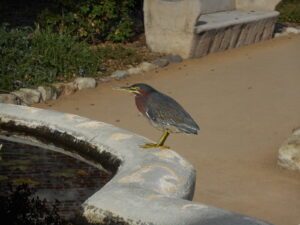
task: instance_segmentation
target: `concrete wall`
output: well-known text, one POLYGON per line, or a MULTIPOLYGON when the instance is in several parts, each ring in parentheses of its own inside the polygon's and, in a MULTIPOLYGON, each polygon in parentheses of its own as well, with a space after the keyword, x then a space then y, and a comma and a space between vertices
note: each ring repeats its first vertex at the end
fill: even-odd
POLYGON ((234 10, 235 8, 235 0, 200 0, 201 6, 201 14, 205 14, 210 13, 222 11, 234 10))
POLYGON ((236 7, 239 9, 256 10, 274 10, 278 3, 279 3, 283 0, 236 0, 236 7))
POLYGON ((145 32, 147 44, 152 51, 161 52, 171 54, 175 52, 181 55, 188 55, 191 47, 193 36, 194 26, 197 19, 199 15, 201 4, 201 0, 181 0, 177 1, 153 0, 144 0, 144 14, 145 32))

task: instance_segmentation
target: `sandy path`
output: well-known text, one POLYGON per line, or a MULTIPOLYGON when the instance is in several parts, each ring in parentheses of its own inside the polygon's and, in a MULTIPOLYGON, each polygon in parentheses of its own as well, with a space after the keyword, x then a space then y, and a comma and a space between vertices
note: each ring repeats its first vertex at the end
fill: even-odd
POLYGON ((141 75, 137 75, 121 81, 102 84, 95 89, 81 91, 71 96, 63 97, 49 105, 43 104, 35 105, 39 107, 73 113, 96 120, 100 120, 134 132, 155 140, 159 138, 160 132, 151 127, 145 119, 139 115, 135 107, 133 97, 128 94, 121 92, 112 91, 110 87, 142 82, 150 84, 178 100, 201 126, 201 131, 198 136, 178 134, 171 135, 167 141, 170 146, 190 161, 197 168, 197 185, 194 200, 203 202, 218 207, 266 220, 277 225, 300 225, 300 173, 292 172, 279 168, 276 164, 277 151, 282 142, 289 136, 294 128, 300 126, 300 35, 281 38, 221 53, 211 55, 201 59, 186 60, 178 64, 173 64, 157 71, 141 75))

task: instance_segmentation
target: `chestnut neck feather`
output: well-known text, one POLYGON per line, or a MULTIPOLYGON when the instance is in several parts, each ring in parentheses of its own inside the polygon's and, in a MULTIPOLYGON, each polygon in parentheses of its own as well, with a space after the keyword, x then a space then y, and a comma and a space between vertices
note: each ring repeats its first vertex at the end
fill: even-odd
POLYGON ((135 102, 138 109, 145 117, 146 115, 146 105, 147 99, 149 95, 152 92, 150 91, 140 90, 140 94, 136 94, 135 98, 135 102))

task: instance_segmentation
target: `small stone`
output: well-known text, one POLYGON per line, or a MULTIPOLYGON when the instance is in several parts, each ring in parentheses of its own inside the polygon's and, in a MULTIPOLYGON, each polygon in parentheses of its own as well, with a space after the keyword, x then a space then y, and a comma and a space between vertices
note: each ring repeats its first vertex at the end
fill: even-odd
POLYGON ((300 33, 300 29, 298 29, 293 27, 289 27, 287 28, 286 29, 287 34, 288 33, 299 34, 300 33))
POLYGON ((275 33, 274 37, 276 38, 279 37, 286 36, 289 34, 287 32, 284 32, 280 33, 275 33))
POLYGON ((75 79, 74 83, 78 90, 80 90, 90 88, 95 88, 97 83, 96 84, 96 80, 94 78, 86 77, 80 77, 75 79))
POLYGON ((139 68, 144 72, 148 72, 156 69, 157 67, 158 69, 158 66, 154 64, 147 62, 143 62, 137 67, 139 68))
POLYGON ((57 97, 57 93, 55 89, 55 88, 47 86, 40 86, 39 85, 38 90, 41 94, 42 101, 44 101, 44 102, 51 99, 56 99, 57 97))
POLYGON ((169 60, 165 58, 159 58, 154 60, 151 62, 159 67, 164 67, 168 65, 169 64, 169 60))
POLYGON ((282 146, 280 147, 278 157, 278 164, 283 167, 290 170, 296 170, 300 171, 300 135, 295 135, 295 132, 288 140, 284 142, 282 146))
POLYGON ((133 75, 141 73, 143 73, 143 70, 141 68, 137 67, 132 67, 134 68, 131 68, 127 70, 129 74, 129 75, 133 75))
POLYGON ((112 73, 111 77, 116 79, 118 80, 128 77, 129 75, 128 71, 122 70, 118 70, 112 73))
POLYGON ((182 57, 179 55, 173 55, 175 56, 170 55, 172 56, 167 56, 163 57, 163 58, 168 60, 170 63, 174 62, 178 63, 183 61, 182 57))
POLYGON ((21 105, 22 104, 26 103, 24 104, 30 105, 34 103, 39 103, 41 99, 41 94, 38 90, 34 89, 25 88, 21 88, 20 90, 12 92, 12 94, 13 94, 19 97, 22 101, 21 105))
POLYGON ((77 89, 73 82, 68 82, 70 83, 57 83, 53 85, 56 88, 58 95, 70 95, 76 92, 77 89))
POLYGON ((293 131, 293 135, 300 135, 300 128, 298 128, 293 131))
POLYGON ((98 81, 100 81, 102 83, 106 83, 112 81, 112 78, 110 77, 101 77, 103 78, 99 78, 98 81))
POLYGON ((16 104, 18 103, 17 98, 15 95, 9 94, 0 94, 0 103, 11 104, 16 104))

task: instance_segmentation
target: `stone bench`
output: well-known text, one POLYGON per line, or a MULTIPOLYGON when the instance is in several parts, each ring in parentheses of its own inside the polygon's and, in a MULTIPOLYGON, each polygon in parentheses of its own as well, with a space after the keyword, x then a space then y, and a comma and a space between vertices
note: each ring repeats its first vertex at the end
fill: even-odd
POLYGON ((214 52, 222 51, 258 42, 263 40, 267 40, 272 38, 274 27, 278 13, 275 11, 258 11, 232 10, 234 11, 229 11, 206 14, 200 17, 195 28, 195 35, 193 46, 188 57, 201 57, 214 52))
POLYGON ((279 0, 264 1, 236 0, 144 0, 144 11, 145 31, 147 44, 151 50, 158 52, 169 54, 178 54, 185 58, 190 58, 201 57, 213 52, 223 51, 228 49, 250 44, 260 41, 272 38, 275 23, 279 13, 270 9, 274 9, 279 0))

